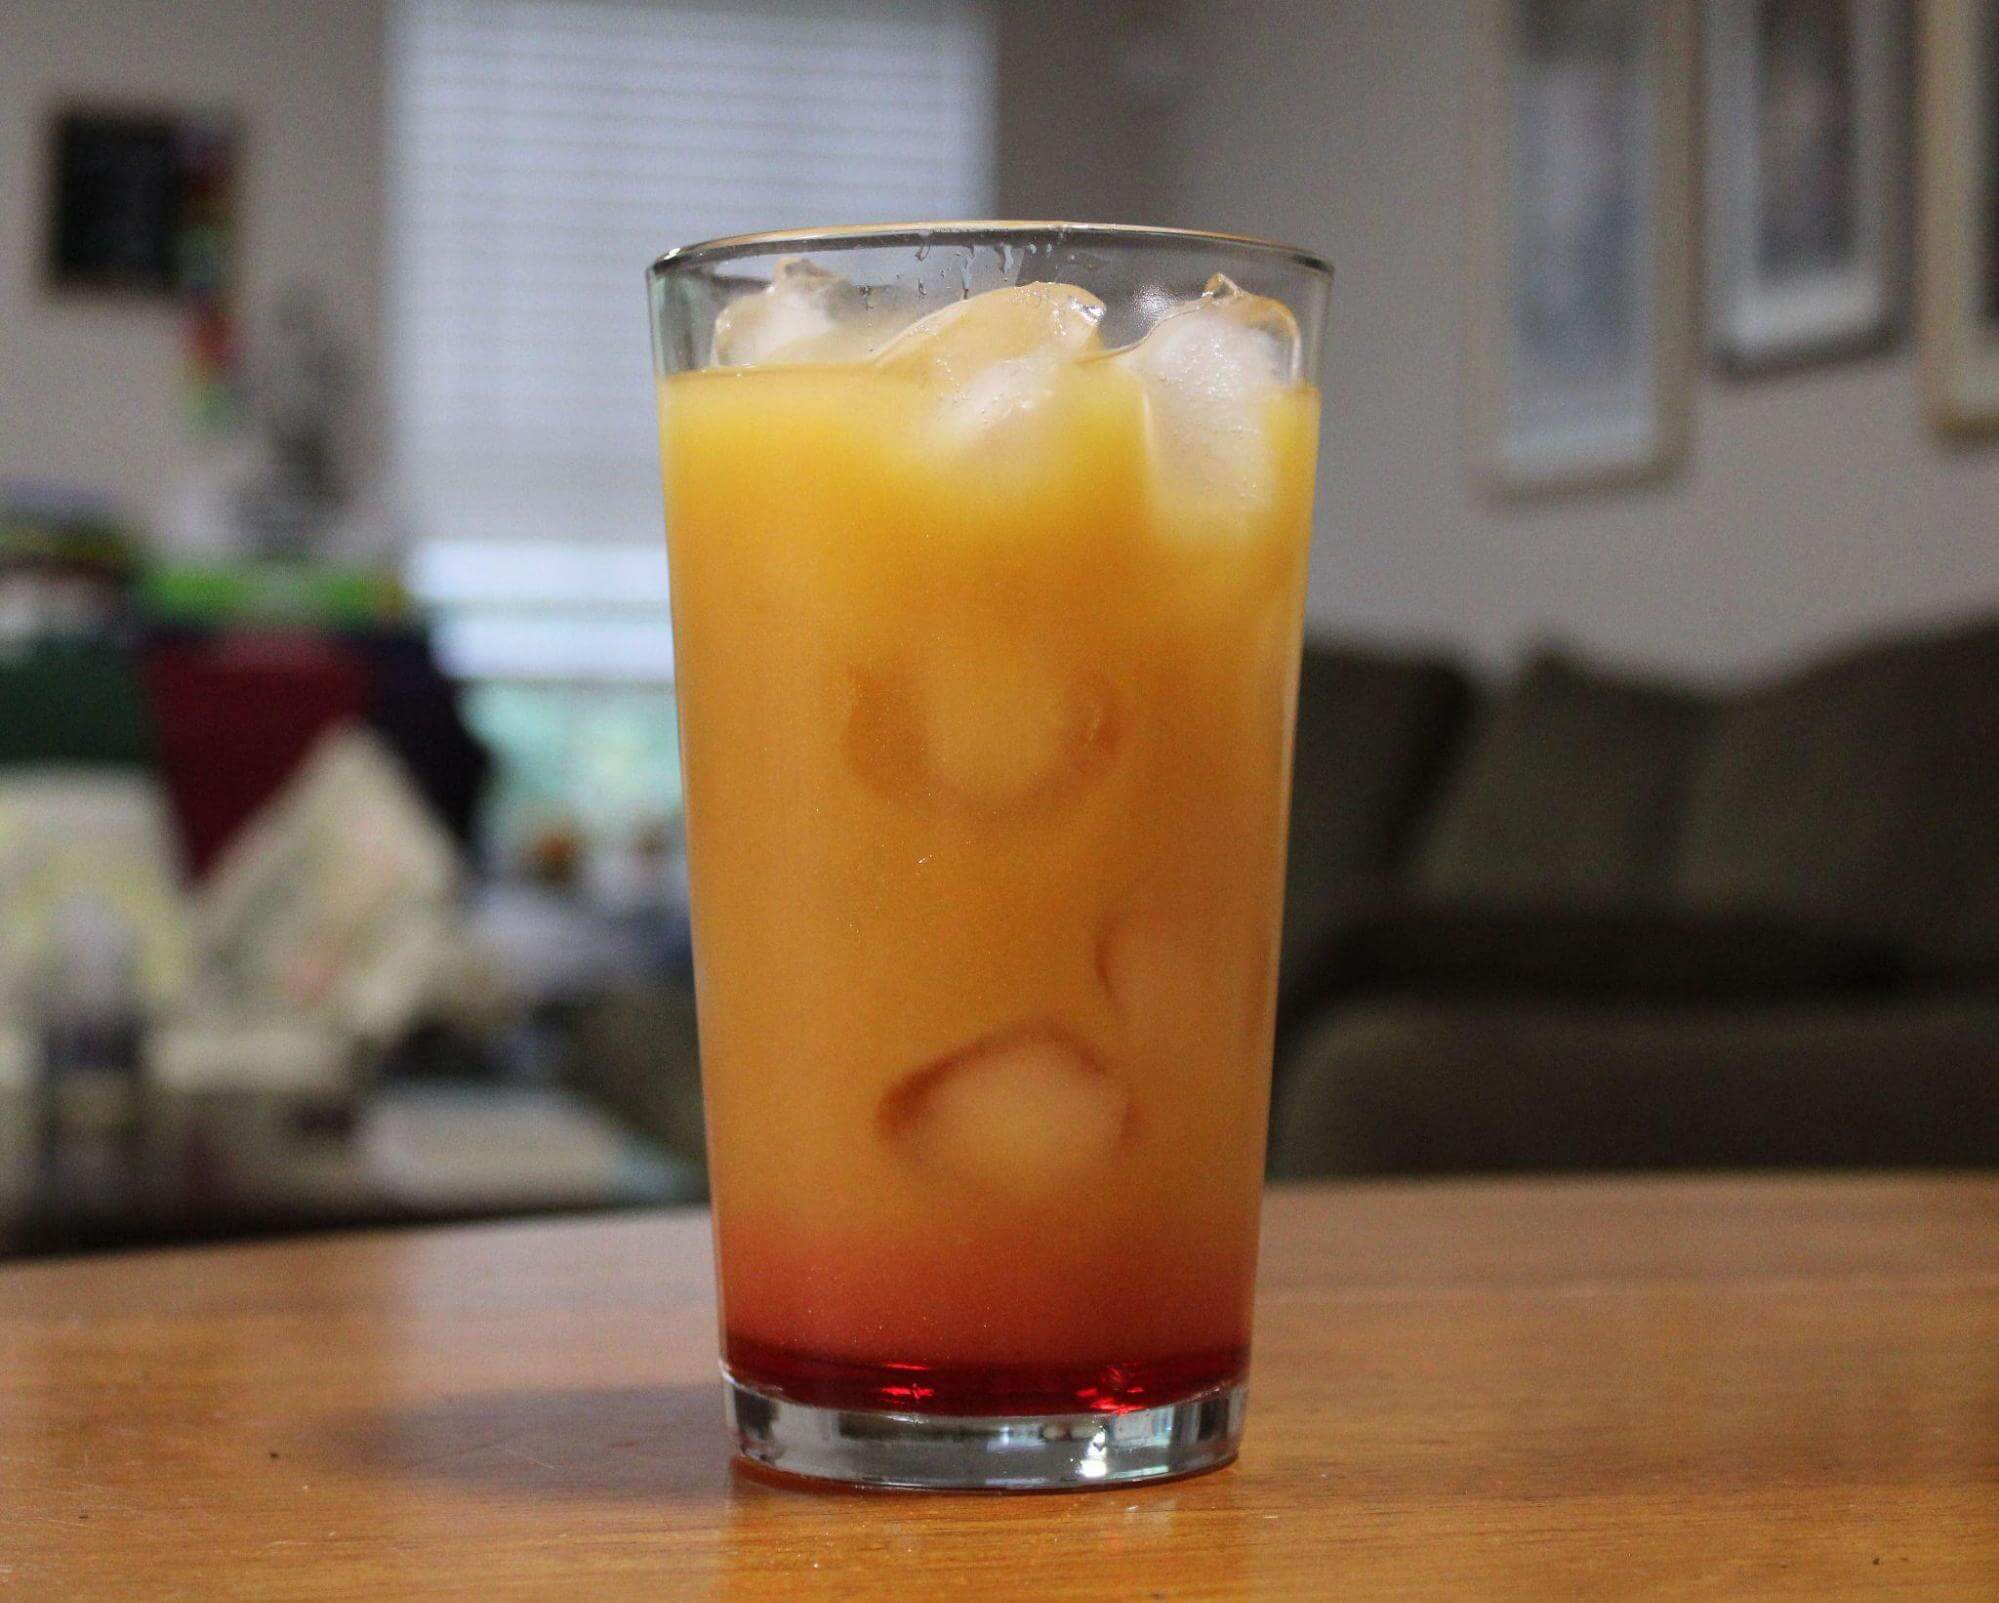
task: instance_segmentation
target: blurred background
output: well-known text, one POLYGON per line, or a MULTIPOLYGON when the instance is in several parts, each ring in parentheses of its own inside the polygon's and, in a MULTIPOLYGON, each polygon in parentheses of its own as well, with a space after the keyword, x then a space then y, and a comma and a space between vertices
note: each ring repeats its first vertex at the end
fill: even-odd
POLYGON ((703 1190, 666 587, 641 268, 664 247, 718 234, 816 224, 989 215, 1167 223, 1293 239, 1337 263, 1282 983, 1273 1168, 1282 1175, 1999 1162, 1999 0, 1446 0, 1399 6, 1340 0, 7 0, 0 8, 0 1253, 43 1252, 322 1227, 699 1201, 703 1190))

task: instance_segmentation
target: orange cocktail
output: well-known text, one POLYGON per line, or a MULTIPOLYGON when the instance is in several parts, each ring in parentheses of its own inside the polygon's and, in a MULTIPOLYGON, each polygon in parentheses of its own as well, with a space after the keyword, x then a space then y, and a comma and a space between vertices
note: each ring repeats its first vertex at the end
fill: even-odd
POLYGON ((1245 1372, 1266 1120, 1291 731, 1316 438, 1316 393, 1295 378, 1297 333, 1284 308, 1219 281, 1129 350, 1104 349, 1096 298, 1066 284, 997 287, 904 328, 758 350, 774 297, 832 293, 815 275, 781 268, 775 286, 715 334, 750 359, 664 379, 663 442, 703 1055, 726 1369, 737 1385, 799 1407, 959 1416, 1115 1415, 1227 1390, 1245 1372), (1179 393, 1190 372, 1215 377, 1214 393, 1179 393))

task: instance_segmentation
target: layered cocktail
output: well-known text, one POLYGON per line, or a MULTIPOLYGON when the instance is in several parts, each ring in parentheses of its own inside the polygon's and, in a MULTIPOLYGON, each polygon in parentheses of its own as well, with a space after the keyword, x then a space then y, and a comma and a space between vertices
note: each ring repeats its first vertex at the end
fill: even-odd
POLYGON ((1049 1485, 1185 1472, 1233 1453, 1248 1349, 1267 1100, 1291 734, 1318 419, 1305 350, 1322 310, 1324 270, 1277 248, 1213 242, 1290 287, 1290 305, 1219 272, 1177 291, 1130 272, 1118 309, 1089 280, 1088 257, 1138 257, 1164 236, 1176 261, 1203 254, 1199 237, 1000 228, 735 246, 735 257, 678 253, 654 270, 671 581, 724 1360, 739 1438, 750 1455, 807 1474, 911 1484, 1049 1485), (851 241, 867 262, 905 258, 912 273, 842 274, 851 241), (965 269, 932 298, 933 257, 953 250, 965 269), (700 269, 702 301, 672 279, 700 269))

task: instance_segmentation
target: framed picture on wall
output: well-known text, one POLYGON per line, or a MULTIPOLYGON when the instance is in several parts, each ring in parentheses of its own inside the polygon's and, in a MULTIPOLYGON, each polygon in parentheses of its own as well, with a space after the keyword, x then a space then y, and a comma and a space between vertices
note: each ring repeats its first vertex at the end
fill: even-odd
POLYGON ((1905 9, 1886 0, 1707 0, 1706 19, 1707 334, 1713 355, 1733 370, 1748 371, 1841 354, 1884 343, 1900 326, 1904 297, 1906 66, 1905 9))
POLYGON ((1487 489, 1510 496, 1640 481, 1670 471, 1685 453, 1691 372, 1693 52, 1694 14, 1690 0, 1481 0, 1471 96, 1468 300, 1472 457, 1476 476, 1487 489))
POLYGON ((1937 428, 1956 434, 1999 432, 1999 0, 1926 0, 1921 19, 1922 177, 1919 242, 1922 259, 1919 309, 1921 354, 1927 409, 1937 428))
POLYGON ((47 212, 44 229, 45 281, 55 290, 181 301, 215 295, 228 278, 234 235, 236 127, 228 117, 80 104, 58 110, 48 124, 47 212))

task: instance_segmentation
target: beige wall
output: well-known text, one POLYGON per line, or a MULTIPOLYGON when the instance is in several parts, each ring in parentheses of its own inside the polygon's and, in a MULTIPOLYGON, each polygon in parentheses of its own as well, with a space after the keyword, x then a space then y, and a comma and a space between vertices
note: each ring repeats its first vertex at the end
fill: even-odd
POLYGON ((40 278, 45 117, 63 99, 78 98, 234 111, 244 122, 240 208, 245 313, 255 320, 294 285, 318 291, 334 329, 372 357, 380 337, 382 30, 381 0, 0 0, 0 477, 37 476, 87 484, 111 494, 133 514, 153 523, 177 493, 199 451, 184 399, 181 321, 171 309, 48 297, 40 278))
POLYGON ((1157 0, 998 0, 997 212, 1001 217, 1151 223, 1163 221, 1175 200, 1168 186, 1175 49, 1172 11, 1157 0))
POLYGON ((1311 610, 1326 626, 1451 643, 1494 659, 1536 636, 1560 635, 1634 661, 1721 669, 1768 660, 1848 631, 1999 603, 1999 447, 1953 452, 1923 430, 1911 352, 1746 383, 1701 374, 1691 455, 1679 479, 1660 489, 1500 509, 1469 490, 1461 424, 1460 273, 1468 0, 1190 0, 1181 15, 1192 79, 1184 102, 1172 221, 1285 236, 1327 250, 1338 266, 1331 348, 1325 370, 1326 434, 1311 610))

